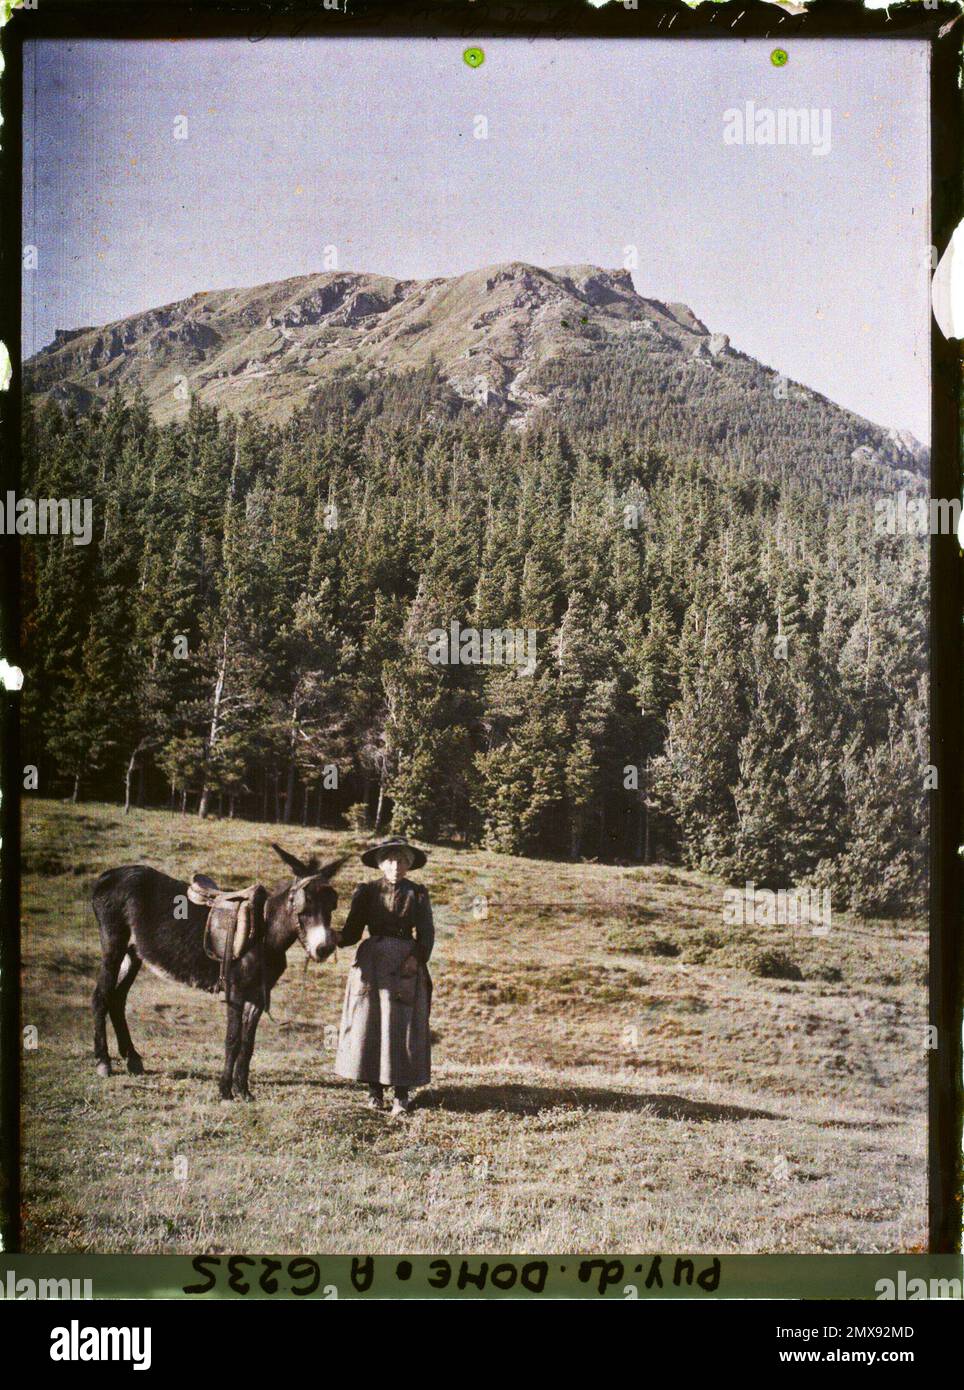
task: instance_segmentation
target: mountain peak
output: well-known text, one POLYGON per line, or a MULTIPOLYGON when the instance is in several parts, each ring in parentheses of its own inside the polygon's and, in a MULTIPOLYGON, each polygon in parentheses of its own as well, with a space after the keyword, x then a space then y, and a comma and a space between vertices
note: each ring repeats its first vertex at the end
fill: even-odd
POLYGON ((598 428, 615 421, 686 447, 745 453, 747 440, 771 439, 764 452, 788 448, 782 441, 806 435, 811 442, 827 436, 830 456, 853 466, 926 469, 926 450, 897 432, 881 430, 735 350, 725 333, 712 333, 687 305, 643 297, 628 270, 581 263, 547 268, 515 259, 448 277, 414 280, 366 272, 330 270, 248 288, 207 291, 100 327, 58 330, 53 342, 24 364, 26 388, 80 412, 104 402, 114 389, 142 388, 158 421, 184 416, 191 396, 228 411, 252 410, 277 421, 315 400, 324 401, 346 373, 363 383, 430 369, 438 374, 452 408, 485 410, 517 426, 544 415, 562 420, 573 407, 598 428))
POLYGON ((373 273, 332 270, 249 288, 208 291, 100 327, 58 331, 54 341, 26 363, 27 387, 82 409, 106 398, 114 387, 142 386, 159 420, 184 414, 190 394, 228 409, 256 408, 279 419, 310 397, 326 379, 349 368, 364 372, 404 372, 437 362, 450 385, 463 400, 501 410, 518 421, 548 399, 529 383, 549 361, 560 355, 589 356, 601 344, 650 325, 671 336, 707 331, 688 309, 641 298, 628 270, 581 264, 544 268, 516 259, 453 276, 411 281, 373 273))

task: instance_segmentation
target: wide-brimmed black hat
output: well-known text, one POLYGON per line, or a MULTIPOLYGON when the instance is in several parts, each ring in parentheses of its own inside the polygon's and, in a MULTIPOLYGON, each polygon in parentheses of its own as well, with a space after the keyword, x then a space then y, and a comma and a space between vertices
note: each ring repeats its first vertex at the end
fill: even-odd
POLYGON ((379 860, 388 850, 405 849, 412 857, 411 869, 419 869, 425 865, 427 858, 426 853, 410 843, 403 837, 397 836, 384 839, 361 854, 361 861, 369 867, 375 868, 379 867, 379 860))

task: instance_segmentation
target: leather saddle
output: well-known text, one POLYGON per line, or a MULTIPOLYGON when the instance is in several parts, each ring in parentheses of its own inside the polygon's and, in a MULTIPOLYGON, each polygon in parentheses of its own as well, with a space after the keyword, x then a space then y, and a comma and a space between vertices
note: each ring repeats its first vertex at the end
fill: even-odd
POLYGON ((203 944, 207 957, 221 962, 220 988, 224 991, 231 964, 251 948, 261 949, 265 927, 264 910, 268 891, 259 883, 240 890, 223 890, 207 875, 196 873, 188 887, 187 896, 191 902, 208 908, 203 944))

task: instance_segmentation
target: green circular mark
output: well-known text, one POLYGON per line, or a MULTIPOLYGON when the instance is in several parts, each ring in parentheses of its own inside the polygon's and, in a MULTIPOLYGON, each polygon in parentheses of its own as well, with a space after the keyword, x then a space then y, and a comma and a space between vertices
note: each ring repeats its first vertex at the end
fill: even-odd
POLYGON ((775 66, 780 67, 785 65, 788 61, 788 54, 785 49, 778 48, 773 50, 770 56, 771 63, 775 66))
POLYGON ((484 51, 478 47, 469 47, 463 53, 463 61, 469 66, 473 68, 477 68, 481 66, 485 59, 484 51))

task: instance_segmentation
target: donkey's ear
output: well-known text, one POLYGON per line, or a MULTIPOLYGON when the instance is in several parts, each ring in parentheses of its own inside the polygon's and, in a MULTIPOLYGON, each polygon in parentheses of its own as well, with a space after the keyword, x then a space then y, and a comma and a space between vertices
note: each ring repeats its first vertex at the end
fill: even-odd
POLYGON ((347 854, 326 865, 317 872, 324 881, 329 881, 338 871, 353 855, 347 854))
POLYGON ((272 848, 281 859, 294 873, 297 878, 309 877, 312 871, 309 867, 296 857, 283 850, 276 844, 272 842, 272 848))

